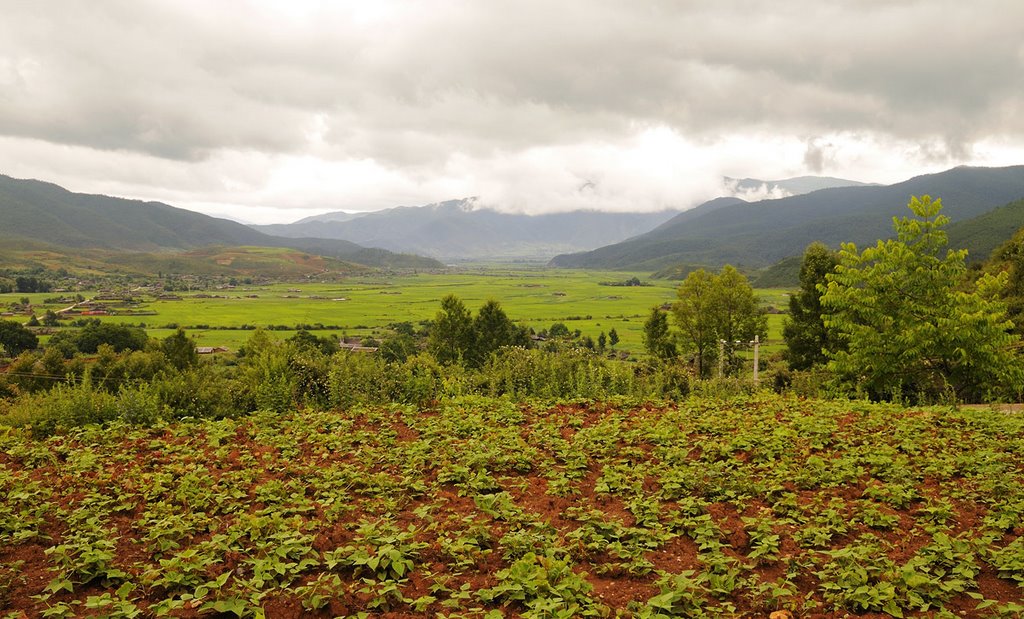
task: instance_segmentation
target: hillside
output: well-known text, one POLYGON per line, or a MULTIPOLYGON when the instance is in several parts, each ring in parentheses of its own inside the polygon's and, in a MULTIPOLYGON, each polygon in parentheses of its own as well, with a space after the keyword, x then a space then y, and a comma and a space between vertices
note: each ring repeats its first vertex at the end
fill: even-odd
MULTIPOLYGON (((980 263, 989 258, 994 250, 1013 236, 1015 231, 1024 226, 1024 200, 1019 200, 973 218, 952 223, 946 228, 949 241, 949 247, 953 249, 968 249, 968 263, 980 263)), ((754 286, 761 288, 796 287, 799 283, 799 272, 802 260, 802 253, 784 259, 754 274, 751 281, 754 286)), ((674 273, 670 270, 666 273, 674 273)))
POLYGON ((399 207, 363 214, 336 212, 307 218, 294 223, 257 226, 252 227, 264 233, 288 237, 313 235, 346 240, 393 250, 432 256, 448 260, 515 259, 546 259, 562 252, 589 249, 617 242, 648 231, 675 215, 677 211, 663 211, 651 213, 614 213, 584 210, 561 213, 533 215, 506 213, 479 207, 473 198, 414 207, 399 207))
POLYGON ((810 242, 818 240, 834 246, 847 240, 862 245, 891 235, 891 217, 907 215, 906 204, 910 196, 928 194, 942 199, 945 213, 955 222, 977 217, 995 208, 1024 197, 1024 165, 1001 168, 958 167, 941 173, 921 176, 889 186, 864 186, 833 188, 781 199, 727 205, 697 214, 687 211, 647 233, 626 241, 587 252, 557 256, 551 262, 552 266, 644 270, 655 270, 681 263, 714 266, 730 263, 751 268, 763 267, 801 253, 810 242))
POLYGON ((952 223, 947 229, 950 247, 969 250, 968 261, 979 262, 986 260, 994 250, 1014 236, 1015 231, 1024 226, 1024 198, 995 209, 971 219, 952 223))
POLYGON ((96 248, 134 252, 156 252, 181 251, 210 246, 240 246, 287 247, 371 266, 420 267, 441 266, 437 262, 415 256, 403 256, 335 239, 300 238, 286 239, 265 234, 233 221, 216 218, 157 202, 147 202, 106 196, 74 193, 54 184, 33 180, 23 180, 0 175, 0 240, 6 245, 18 241, 32 241, 44 243, 51 248, 96 248))
POLYGON ((372 270, 369 266, 286 248, 209 246, 181 252, 139 252, 110 250, 99 248, 71 248, 54 246, 34 241, 0 241, 0 267, 19 270, 64 270, 79 277, 104 274, 151 275, 157 273, 205 276, 246 276, 257 275, 276 278, 298 278, 326 274, 362 274, 372 270))

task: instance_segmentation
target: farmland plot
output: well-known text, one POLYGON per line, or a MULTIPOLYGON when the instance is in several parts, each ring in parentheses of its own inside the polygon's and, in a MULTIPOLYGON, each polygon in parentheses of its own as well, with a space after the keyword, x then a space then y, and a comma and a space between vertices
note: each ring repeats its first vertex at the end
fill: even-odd
POLYGON ((902 616, 1015 616, 1024 611, 1024 490, 1021 463, 1024 441, 1021 419, 1005 413, 820 402, 759 396, 725 401, 695 399, 674 405, 623 401, 520 405, 501 400, 465 399, 422 410, 398 406, 329 412, 308 411, 142 428, 84 428, 40 442, 17 430, 0 429, 0 609, 9 616, 338 616, 368 613, 375 616, 532 617, 625 616, 645 617, 762 615, 785 608, 800 616, 863 614, 902 616))

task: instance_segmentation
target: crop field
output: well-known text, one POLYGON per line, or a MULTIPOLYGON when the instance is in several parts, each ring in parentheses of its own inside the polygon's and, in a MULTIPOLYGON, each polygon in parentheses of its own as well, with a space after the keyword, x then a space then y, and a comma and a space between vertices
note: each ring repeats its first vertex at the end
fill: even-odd
MULTIPOLYGON (((153 337, 164 337, 174 331, 166 325, 182 325, 200 345, 238 347, 252 334, 237 327, 284 327, 274 333, 283 338, 292 335, 297 324, 328 326, 319 335, 378 335, 387 324, 406 321, 415 323, 435 317, 441 298, 450 293, 459 296, 474 313, 488 299, 497 299, 511 319, 540 331, 558 321, 593 338, 614 328, 620 337, 619 349, 642 352, 642 326, 652 306, 673 302, 678 281, 650 280, 643 274, 540 269, 504 269, 490 268, 452 273, 354 277, 342 283, 277 284, 257 287, 240 287, 232 290, 179 292, 180 300, 159 300, 143 294, 145 302, 136 309, 147 314, 101 317, 105 321, 144 324, 153 337), (651 285, 633 287, 602 285, 609 282, 620 282, 635 276, 651 285)), ((765 304, 784 309, 788 301, 784 290, 758 290, 765 304)), ((0 306, 5 306, 27 295, 36 305, 56 293, 25 295, 13 293, 0 295, 0 306)), ((770 338, 780 338, 782 315, 769 315, 770 338)), ((38 313, 60 307, 39 305, 38 313)))
POLYGON ((308 411, 142 428, 86 428, 38 441, 18 430, 0 429, 0 609, 9 617, 261 616, 636 617, 764 616, 782 608, 801 616, 1021 616, 1024 587, 1024 426, 1019 416, 990 410, 905 409, 889 405, 754 396, 730 400, 691 399, 677 404, 620 401, 519 405, 502 400, 464 399, 421 410, 399 406, 327 412, 308 411))

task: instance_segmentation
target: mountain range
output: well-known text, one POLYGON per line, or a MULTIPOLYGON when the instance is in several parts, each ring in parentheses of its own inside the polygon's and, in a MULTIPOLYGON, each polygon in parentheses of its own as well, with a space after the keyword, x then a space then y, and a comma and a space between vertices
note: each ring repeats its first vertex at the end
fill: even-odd
MULTIPOLYGON (((474 197, 419 206, 405 206, 364 213, 332 212, 305 218, 290 224, 273 224, 253 227, 265 233, 281 236, 318 236, 347 240, 392 250, 432 256, 448 261, 473 260, 546 260, 560 253, 584 251, 616 243, 649 231, 680 213, 672 209, 653 212, 607 212, 583 210, 546 214, 508 213, 484 206, 474 197)), ((723 192, 740 196, 789 196, 827 187, 863 185, 857 182, 838 178, 806 176, 775 181, 723 178, 723 192)))
MULTIPOLYGON (((556 256, 551 262, 552 266, 652 271, 679 266, 718 266, 728 263, 749 269, 765 267, 788 257, 799 255, 810 242, 818 240, 835 247, 846 241, 864 245, 892 235, 892 218, 910 214, 906 207, 911 196, 927 194, 942 199, 945 213, 954 223, 969 220, 1024 197, 1024 166, 984 168, 962 166, 941 173, 918 176, 903 182, 885 186, 858 186, 826 188, 800 195, 747 203, 736 199, 718 199, 679 214, 650 231, 619 243, 584 252, 556 256)), ((1006 239, 1024 221, 1006 230, 1006 239)))
POLYGON ((436 261, 418 256, 403 255, 342 240, 317 238, 284 238, 268 235, 231 220, 216 218, 161 203, 71 192, 55 184, 0 175, 0 239, 7 245, 17 243, 65 248, 98 248, 128 252, 167 253, 213 246, 248 246, 289 248, 368 266, 431 268, 443 266, 436 261))
POLYGON ((293 223, 253 226, 259 231, 284 237, 316 235, 330 238, 350 240, 377 247, 435 257, 446 261, 548 259, 562 252, 590 249, 617 242, 647 231, 676 215, 679 211, 663 211, 647 213, 618 213, 580 210, 569 212, 532 215, 507 213, 480 206, 476 199, 469 198, 413 207, 406 206, 359 214, 337 212, 314 216, 293 223))
POLYGON ((371 213, 327 213, 288 224, 252 227, 159 203, 75 193, 46 182, 0 176, 0 263, 47 265, 66 263, 133 265, 134 272, 159 264, 178 272, 239 268, 272 269, 278 273, 357 270, 364 267, 441 268, 440 261, 411 254, 429 254, 449 260, 514 260, 547 256, 562 247, 600 248, 555 256, 553 266, 656 271, 673 278, 699 266, 716 268, 729 262, 751 273, 788 259, 765 273, 766 281, 791 282, 805 246, 816 239, 837 247, 843 240, 865 245, 891 234, 891 217, 910 214, 905 206, 911 195, 940 196, 953 223, 947 228, 951 246, 968 248, 974 261, 982 259, 1024 224, 1024 165, 1001 168, 960 167, 886 186, 868 185, 837 179, 806 177, 776 181, 726 178, 725 189, 741 195, 793 193, 808 190, 805 194, 748 202, 736 196, 716 198, 684 212, 622 213, 583 211, 541 215, 508 214, 482 207, 475 199, 454 200, 420 207, 399 207, 371 213), (331 259, 323 263, 313 260, 310 253, 331 259))

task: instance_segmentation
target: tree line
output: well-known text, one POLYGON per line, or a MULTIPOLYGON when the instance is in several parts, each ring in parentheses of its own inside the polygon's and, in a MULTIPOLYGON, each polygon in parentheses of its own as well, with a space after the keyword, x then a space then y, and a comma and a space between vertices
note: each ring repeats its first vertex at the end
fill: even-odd
MULTIPOLYGON (((911 217, 894 218, 895 237, 862 250, 849 243, 835 251, 818 242, 807 247, 800 267, 800 288, 789 300, 789 316, 782 327, 786 348, 783 358, 791 371, 819 373, 831 392, 916 402, 1019 400, 1024 389, 1024 367, 1020 353, 1024 296, 1024 229, 995 253, 990 267, 974 273, 966 267, 966 250, 943 250, 947 244, 941 200, 925 196, 910 199, 911 217)), ((735 367, 734 345, 766 334, 765 314, 746 279, 729 265, 716 275, 699 269, 686 276, 668 313, 655 307, 644 326, 645 345, 651 356, 672 360, 681 352, 690 354, 696 376, 707 377, 721 349, 725 368, 735 367), (670 332, 668 314, 674 318, 677 333, 670 332)))

